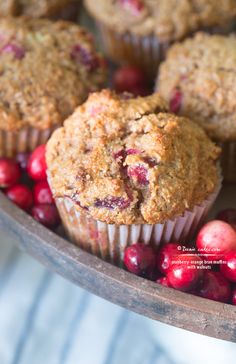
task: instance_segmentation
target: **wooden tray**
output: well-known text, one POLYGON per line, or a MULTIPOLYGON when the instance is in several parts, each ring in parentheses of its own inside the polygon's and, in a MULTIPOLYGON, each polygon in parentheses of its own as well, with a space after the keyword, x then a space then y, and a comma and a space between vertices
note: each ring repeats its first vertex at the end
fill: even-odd
MULTIPOLYGON (((9 201, 0 192, 0 221, 14 237, 16 244, 23 250, 39 261, 51 270, 89 291, 114 303, 153 319, 198 333, 230 341, 236 342, 236 306, 219 303, 167 288, 136 276, 112 265, 80 249, 61 237, 43 227, 9 201)), ((236 203, 236 188, 231 185, 224 187, 216 204, 215 211, 220 208, 231 207, 236 203)))

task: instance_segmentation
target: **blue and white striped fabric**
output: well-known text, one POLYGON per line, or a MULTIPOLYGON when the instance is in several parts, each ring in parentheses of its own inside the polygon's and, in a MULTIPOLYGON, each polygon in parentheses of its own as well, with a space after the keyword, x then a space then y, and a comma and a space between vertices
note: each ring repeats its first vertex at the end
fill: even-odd
POLYGON ((47 270, 35 261, 18 250, 0 225, 1 236, 0 243, 0 364, 192 364, 205 363, 210 364, 235 363, 236 351, 236 344, 229 343, 205 337, 155 322, 123 309, 88 293, 47 270))

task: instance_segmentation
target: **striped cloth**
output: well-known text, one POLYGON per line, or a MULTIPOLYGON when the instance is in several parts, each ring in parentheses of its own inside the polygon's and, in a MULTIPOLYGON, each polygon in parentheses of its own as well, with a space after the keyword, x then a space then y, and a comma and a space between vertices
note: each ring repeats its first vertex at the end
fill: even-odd
POLYGON ((158 323, 123 309, 91 294, 73 285, 62 278, 50 272, 31 258, 20 252, 0 225, 0 244, 1 248, 0 261, 0 364, 192 364, 205 363, 210 364, 235 363, 236 351, 235 344, 205 337, 158 323))

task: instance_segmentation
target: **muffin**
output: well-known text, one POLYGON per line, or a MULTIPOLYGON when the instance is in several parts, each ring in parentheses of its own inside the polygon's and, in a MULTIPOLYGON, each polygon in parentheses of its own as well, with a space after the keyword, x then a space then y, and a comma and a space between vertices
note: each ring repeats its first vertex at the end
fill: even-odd
POLYGON ((138 242, 156 245, 174 240, 185 241, 190 239, 205 216, 216 197, 220 186, 217 162, 220 150, 206 135, 202 128, 188 119, 169 114, 165 103, 158 94, 146 97, 134 99, 124 95, 119 96, 111 91, 106 90, 90 95, 87 101, 76 110, 65 122, 63 127, 54 132, 48 143, 46 156, 48 168, 48 178, 61 218, 70 238, 81 247, 105 259, 118 264, 122 262, 125 246, 138 242))
POLYGON ((193 38, 172 46, 168 53, 167 60, 161 65, 157 83, 157 88, 162 96, 169 102, 171 110, 182 115, 190 118, 195 121, 203 127, 211 138, 219 143, 222 147, 222 166, 225 179, 229 181, 236 181, 236 175, 236 78, 236 36, 209 35, 200 33, 193 38))
POLYGON ((80 0, 0 0, 0 17, 11 16, 15 16, 24 15, 35 18, 40 18, 45 17, 53 19, 76 20, 78 14, 79 4, 80 0))
POLYGON ((97 90, 104 83, 106 74, 103 58, 96 52, 90 36, 85 30, 72 23, 62 21, 54 22, 43 19, 33 19, 13 18, 0 19, 0 156, 13 156, 18 152, 32 151, 38 145, 46 142, 52 131, 63 123, 79 104, 83 103, 90 91, 97 90))
POLYGON ((143 68, 151 77, 154 77, 159 63, 165 57, 166 51, 172 43, 183 39, 199 30, 205 30, 211 32, 219 32, 228 33, 234 26, 236 15, 236 0, 230 0, 219 1, 215 0, 143 0, 103 0, 97 1, 89 0, 85 0, 85 5, 89 12, 97 22, 98 26, 106 53, 116 62, 133 64, 143 68))

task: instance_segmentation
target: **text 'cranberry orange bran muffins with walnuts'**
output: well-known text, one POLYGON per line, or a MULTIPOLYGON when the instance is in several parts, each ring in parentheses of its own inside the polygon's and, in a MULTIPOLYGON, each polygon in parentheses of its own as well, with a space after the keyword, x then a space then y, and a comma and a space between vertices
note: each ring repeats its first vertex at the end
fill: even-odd
POLYGON ((94 46, 89 34, 82 28, 72 23, 62 21, 54 22, 47 20, 33 20, 21 18, 0 19, 0 156, 13 156, 18 152, 31 151, 38 145, 46 142, 54 129, 61 125, 66 118, 87 98, 89 92, 99 89, 104 83, 106 76, 104 60, 95 50, 94 46))
POLYGON ((170 108, 172 111, 188 117, 197 122, 203 127, 211 138, 219 143, 222 147, 222 166, 225 179, 229 181, 236 181, 236 37, 232 35, 231 36, 209 35, 202 33, 198 33, 193 39, 189 39, 172 47, 168 53, 167 59, 161 66, 157 84, 157 88, 161 94, 170 104, 170 108))
POLYGON ((219 173, 217 165, 220 150, 206 135, 201 127, 187 119, 167 113, 166 103, 156 94, 145 98, 127 99, 127 95, 119 96, 108 90, 90 95, 87 101, 76 110, 65 122, 63 127, 55 131, 48 143, 46 156, 48 168, 48 179, 60 214, 65 227, 72 240, 85 249, 105 259, 118 263, 122 261, 124 250, 126 246, 139 241, 156 245, 174 240, 185 241, 192 236, 213 203, 220 188, 219 173))
POLYGON ((102 0, 98 1, 90 0, 85 0, 84 2, 87 9, 96 21, 100 31, 106 53, 116 62, 127 63, 141 66, 150 76, 154 77, 159 63, 164 57, 169 45, 176 41, 183 39, 191 35, 198 30, 205 30, 211 32, 219 32, 228 33, 234 27, 236 18, 236 1, 234 0, 165 0, 102 0))
POLYGON ((79 6, 80 0, 0 0, 0 17, 11 16, 16 16, 25 15, 32 18, 40 18, 44 17, 53 19, 76 20, 79 10, 79 6))

